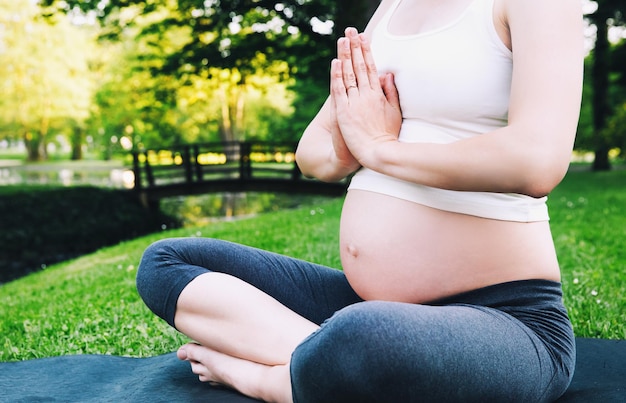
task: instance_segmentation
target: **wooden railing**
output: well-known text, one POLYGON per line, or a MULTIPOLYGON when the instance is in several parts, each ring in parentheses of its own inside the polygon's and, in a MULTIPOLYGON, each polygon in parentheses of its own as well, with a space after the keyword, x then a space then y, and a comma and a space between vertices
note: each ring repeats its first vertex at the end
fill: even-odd
POLYGON ((215 143, 193 144, 163 149, 133 151, 134 189, 146 203, 157 201, 162 197, 215 192, 250 191, 308 193, 338 196, 344 194, 347 186, 347 182, 327 183, 306 178, 302 175, 295 161, 295 143, 229 142, 227 143, 215 143))

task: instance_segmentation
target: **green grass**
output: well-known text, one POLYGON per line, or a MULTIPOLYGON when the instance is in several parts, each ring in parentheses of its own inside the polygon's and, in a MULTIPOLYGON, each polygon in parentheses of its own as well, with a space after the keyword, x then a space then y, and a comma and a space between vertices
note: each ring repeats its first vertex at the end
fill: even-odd
POLYGON ((576 333, 581 336, 626 339, 626 241, 626 170, 621 169, 616 171, 599 173, 583 172, 570 173, 561 185, 552 194, 549 201, 552 223, 552 229, 562 269, 562 280, 564 285, 565 299, 573 321, 576 333))
MULTIPOLYGON (((126 242, 71 261, 53 266, 40 273, 0 286, 0 362, 69 354, 108 354, 140 357, 151 356, 172 351, 187 340, 149 312, 137 295, 134 285, 137 264, 145 247, 157 239, 175 236, 210 236, 243 243, 338 267, 339 259, 337 251, 339 217, 342 201, 336 199, 303 208, 266 214, 252 219, 215 223, 200 227, 168 231, 126 242)), ((554 236, 562 267, 565 298, 578 336, 626 339, 626 325, 623 320, 626 312, 626 252, 624 247, 626 242, 626 170, 618 170, 607 173, 571 172, 549 198, 554 236)))
POLYGON ((254 219, 216 223, 200 228, 173 230, 126 242, 68 262, 52 266, 43 271, 4 285, 0 287, 0 362, 69 354, 108 354, 143 357, 173 351, 185 340, 147 310, 136 293, 134 282, 137 265, 144 249, 152 242, 163 237, 184 236, 210 236, 248 244, 285 253, 337 267, 339 263, 336 247, 338 240, 338 218, 341 206, 340 200, 331 200, 326 203, 296 210, 265 214, 254 219))

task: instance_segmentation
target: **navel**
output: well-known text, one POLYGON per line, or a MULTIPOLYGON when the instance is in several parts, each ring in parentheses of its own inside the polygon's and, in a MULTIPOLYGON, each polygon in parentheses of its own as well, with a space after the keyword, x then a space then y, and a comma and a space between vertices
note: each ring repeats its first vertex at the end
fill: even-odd
POLYGON ((357 247, 353 244, 349 244, 348 246, 347 244, 347 251, 350 257, 357 258, 359 254, 359 251, 357 247))

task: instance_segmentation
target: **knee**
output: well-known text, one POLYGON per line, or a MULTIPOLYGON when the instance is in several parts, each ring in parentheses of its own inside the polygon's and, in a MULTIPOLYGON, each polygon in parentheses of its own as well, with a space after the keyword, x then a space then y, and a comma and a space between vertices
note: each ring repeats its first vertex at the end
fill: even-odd
POLYGON ((153 243, 146 248, 143 254, 138 267, 136 278, 136 287, 139 294, 146 304, 152 309, 155 304, 157 299, 161 294, 163 278, 160 267, 167 258, 172 248, 170 239, 165 239, 153 243))
POLYGON ((171 238, 167 239, 162 239, 154 242, 145 249, 141 258, 140 267, 148 268, 155 262, 161 261, 166 258, 175 254, 180 247, 181 243, 179 238, 171 238))
POLYGON ((137 272, 136 281, 137 289, 141 295, 144 287, 150 283, 152 278, 156 275, 156 272, 161 264, 165 261, 167 256, 170 255, 173 249, 171 239, 165 239, 154 242, 145 249, 139 264, 137 272))
POLYGON ((379 366, 389 362, 388 349, 384 347, 388 337, 386 329, 384 313, 387 309, 387 303, 371 301, 352 305, 341 310, 323 324, 321 328, 295 349, 291 361, 291 373, 294 399, 299 402, 314 401, 336 402, 345 401, 377 401, 372 400, 376 385, 380 386, 386 380, 377 378, 392 375, 379 366))
POLYGON ((144 252, 138 267, 136 278, 136 290, 148 308, 173 326, 173 317, 178 296, 186 284, 194 277, 205 270, 189 264, 189 248, 196 247, 194 239, 175 238, 159 240, 148 246, 144 252))
POLYGON ((170 238, 156 241, 147 247, 144 251, 138 268, 137 277, 138 286, 144 279, 149 279, 154 276, 161 276, 170 269, 180 264, 191 263, 194 251, 206 249, 205 245, 201 244, 202 241, 208 241, 208 240, 196 238, 170 238))

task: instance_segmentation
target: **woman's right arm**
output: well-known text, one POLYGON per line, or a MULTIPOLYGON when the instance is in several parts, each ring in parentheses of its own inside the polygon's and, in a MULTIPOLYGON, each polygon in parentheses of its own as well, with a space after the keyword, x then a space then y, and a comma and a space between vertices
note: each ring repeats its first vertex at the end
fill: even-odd
POLYGON ((336 119, 333 115, 329 97, 318 113, 305 130, 300 140, 296 153, 296 161, 303 174, 308 177, 314 177, 325 182, 334 182, 343 179, 358 169, 360 165, 347 148, 340 132, 336 119))
MULTIPOLYGON (((347 148, 338 126, 336 117, 329 97, 318 113, 305 130, 300 140, 296 153, 296 161, 302 173, 308 177, 313 177, 326 182, 334 182, 343 179, 360 168, 360 165, 347 148)), ((366 27, 365 34, 369 36, 371 30, 380 20, 385 11, 392 5, 393 0, 382 0, 379 6, 366 27)))

